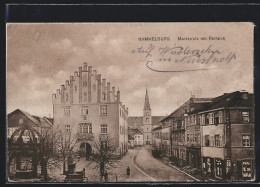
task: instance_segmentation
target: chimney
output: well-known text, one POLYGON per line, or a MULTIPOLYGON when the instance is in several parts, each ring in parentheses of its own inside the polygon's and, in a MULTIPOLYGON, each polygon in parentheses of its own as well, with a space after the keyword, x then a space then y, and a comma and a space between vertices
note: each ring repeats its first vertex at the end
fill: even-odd
POLYGON ((248 92, 246 90, 242 90, 240 91, 241 95, 241 98, 246 99, 244 100, 248 99, 248 92))
POLYGON ((120 102, 120 92, 118 87, 117 96, 117 102, 120 102))
POLYGON ((60 89, 57 89, 57 95, 60 94, 60 89))
POLYGON ((89 66, 88 69, 88 74, 91 75, 92 73, 92 66, 89 66))
POLYGON ((115 100, 115 87, 112 87, 112 96, 114 102, 115 100))
POLYGON ((107 101, 110 102, 110 82, 108 82, 107 85, 107 101))
POLYGON ((54 105, 54 102, 55 104, 56 94, 52 94, 52 102, 54 105))
POLYGON ((87 71, 87 64, 88 63, 84 62, 83 67, 83 71, 87 71))
POLYGON ((70 80, 66 80, 66 88, 64 89, 68 89, 69 81, 70 80))
POLYGON ((70 83, 71 85, 74 79, 74 77, 72 76, 70 76, 70 83))

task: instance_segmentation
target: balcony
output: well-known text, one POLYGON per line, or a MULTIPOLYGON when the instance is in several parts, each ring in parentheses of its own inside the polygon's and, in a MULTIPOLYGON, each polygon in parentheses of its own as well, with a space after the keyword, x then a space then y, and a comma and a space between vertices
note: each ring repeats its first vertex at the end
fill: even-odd
POLYGON ((93 133, 77 133, 77 138, 80 139, 93 140, 94 137, 93 133))

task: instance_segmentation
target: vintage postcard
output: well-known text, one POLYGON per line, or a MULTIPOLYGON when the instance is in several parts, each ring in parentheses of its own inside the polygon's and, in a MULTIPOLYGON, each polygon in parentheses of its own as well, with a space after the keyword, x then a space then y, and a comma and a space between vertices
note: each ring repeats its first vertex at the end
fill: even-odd
POLYGON ((141 182, 182 182, 186 183, 201 182, 242 182, 255 180, 255 141, 254 84, 254 65, 253 48, 254 24, 249 22, 181 23, 40 23, 10 23, 6 24, 7 38, 6 42, 7 50, 7 118, 6 131, 8 140, 6 167, 8 183, 26 183, 31 182, 46 183, 141 182))

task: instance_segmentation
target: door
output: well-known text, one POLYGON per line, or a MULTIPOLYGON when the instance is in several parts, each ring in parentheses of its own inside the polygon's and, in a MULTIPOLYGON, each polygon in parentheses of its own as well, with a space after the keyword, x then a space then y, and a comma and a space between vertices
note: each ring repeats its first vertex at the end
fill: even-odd
POLYGON ((86 143, 86 158, 89 158, 92 152, 92 148, 90 144, 88 143, 86 143))

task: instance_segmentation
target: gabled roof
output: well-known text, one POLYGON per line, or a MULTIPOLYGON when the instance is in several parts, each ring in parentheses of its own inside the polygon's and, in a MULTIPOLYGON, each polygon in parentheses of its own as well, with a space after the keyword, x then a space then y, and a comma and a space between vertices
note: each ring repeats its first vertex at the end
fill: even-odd
POLYGON ((47 119, 49 118, 43 117, 43 118, 36 116, 34 116, 30 114, 29 113, 19 109, 18 109, 14 111, 10 113, 9 113, 7 117, 8 117, 8 127, 15 127, 19 125, 14 123, 9 123, 10 120, 9 119, 11 116, 15 119, 14 120, 18 122, 19 120, 20 119, 16 119, 14 118, 18 118, 18 117, 20 114, 23 115, 33 123, 33 125, 37 126, 38 127, 51 127, 53 123, 52 124, 52 120, 47 119))
POLYGON ((138 129, 128 129, 128 134, 132 136, 134 136, 136 134, 144 134, 138 129))
MULTIPOLYGON (((128 121, 128 126, 134 128, 141 128, 141 127, 143 124, 143 116, 130 116, 129 118, 128 116, 127 123, 128 121)), ((166 116, 152 116, 152 126, 158 125, 159 121, 165 117, 166 116)))
POLYGON ((237 92, 227 93, 226 93, 213 99, 213 102, 209 105, 207 107, 203 108, 203 111, 212 110, 225 107, 254 107, 254 94, 246 92, 235 91, 237 92))
POLYGON ((162 126, 158 126, 154 128, 151 130, 154 131, 162 129, 162 126))
POLYGON ((186 111, 187 113, 186 109, 187 111, 190 107, 190 104, 201 104, 205 105, 211 103, 213 99, 211 98, 195 98, 193 97, 191 98, 182 105, 169 115, 161 120, 159 121, 162 122, 170 118, 180 118, 186 111))

